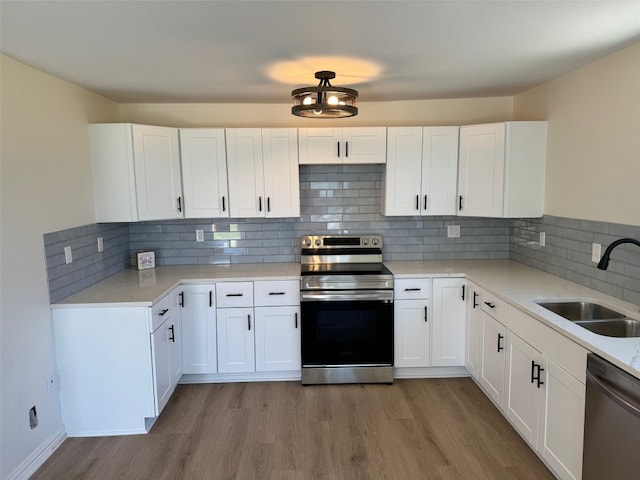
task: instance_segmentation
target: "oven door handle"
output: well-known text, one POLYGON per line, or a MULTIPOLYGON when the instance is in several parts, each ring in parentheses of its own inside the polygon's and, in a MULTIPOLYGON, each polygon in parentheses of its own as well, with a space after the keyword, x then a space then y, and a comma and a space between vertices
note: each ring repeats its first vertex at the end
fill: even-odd
POLYGON ((393 303, 393 290, 380 290, 372 291, 344 290, 342 291, 302 291, 300 295, 300 300, 303 302, 316 301, 383 301, 389 303, 393 303))

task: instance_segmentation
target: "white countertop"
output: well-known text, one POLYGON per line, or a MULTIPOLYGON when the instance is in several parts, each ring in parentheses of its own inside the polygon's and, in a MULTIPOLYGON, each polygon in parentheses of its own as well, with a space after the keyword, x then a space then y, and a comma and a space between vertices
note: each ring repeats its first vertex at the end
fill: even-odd
MULTIPOLYGON (((640 378, 640 369, 630 366, 632 358, 640 353, 640 338, 616 338, 597 335, 537 305, 534 300, 545 299, 591 299, 631 317, 640 319, 639 307, 630 303, 510 260, 447 260, 443 261, 393 261, 384 263, 396 278, 409 278, 427 275, 437 277, 464 276, 492 293, 501 297, 565 336, 635 376, 640 378)), ((142 271, 130 269, 116 274, 53 305, 52 308, 69 308, 127 306, 150 306, 178 284, 250 280, 299 280, 301 266, 297 263, 266 263, 256 264, 168 266, 142 271)))

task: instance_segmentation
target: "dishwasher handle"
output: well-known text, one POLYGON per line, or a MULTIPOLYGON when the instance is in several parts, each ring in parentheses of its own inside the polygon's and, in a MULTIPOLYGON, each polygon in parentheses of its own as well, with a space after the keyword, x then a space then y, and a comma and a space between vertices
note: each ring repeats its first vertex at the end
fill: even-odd
POLYGON ((590 381, 612 400, 620 406, 640 419, 640 406, 627 399, 623 394, 612 385, 607 382, 603 382, 599 377, 595 375, 588 369, 586 371, 586 378, 588 383, 590 381))

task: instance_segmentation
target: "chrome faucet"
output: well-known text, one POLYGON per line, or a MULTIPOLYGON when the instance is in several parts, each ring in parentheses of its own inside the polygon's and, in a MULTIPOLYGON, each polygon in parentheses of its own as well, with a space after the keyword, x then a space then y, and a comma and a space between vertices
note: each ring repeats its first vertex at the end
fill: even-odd
POLYGON ((631 243, 636 245, 640 247, 640 241, 632 238, 623 238, 613 242, 607 247, 598 264, 596 268, 603 270, 607 270, 609 263, 611 251, 619 245, 627 243, 631 243))

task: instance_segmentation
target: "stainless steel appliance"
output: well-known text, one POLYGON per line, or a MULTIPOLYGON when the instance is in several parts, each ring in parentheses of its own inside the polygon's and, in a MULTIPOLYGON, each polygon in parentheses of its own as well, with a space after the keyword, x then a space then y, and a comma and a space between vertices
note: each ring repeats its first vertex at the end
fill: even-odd
POLYGON ((302 345, 302 385, 334 383, 393 383, 393 276, 382 262, 382 237, 378 235, 343 236, 306 236, 301 238, 301 323, 302 345))
POLYGON ((583 465, 583 480, 601 480, 606 479, 625 480, 638 479, 640 475, 638 456, 640 441, 640 380, 598 356, 594 354, 588 354, 587 370, 583 465))

